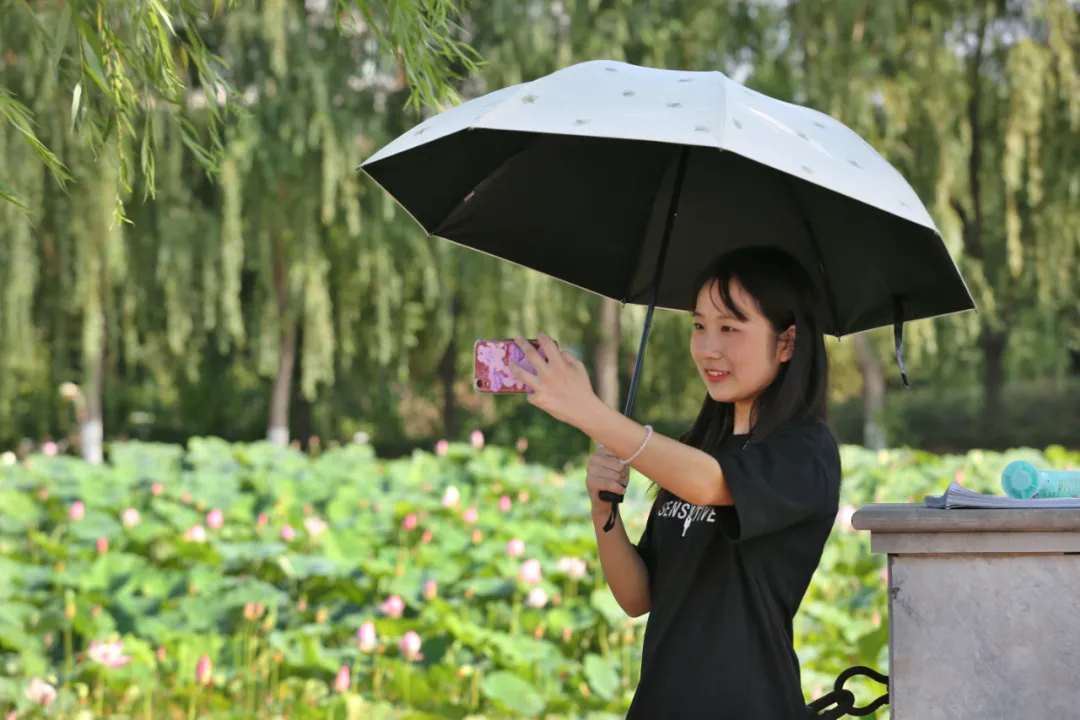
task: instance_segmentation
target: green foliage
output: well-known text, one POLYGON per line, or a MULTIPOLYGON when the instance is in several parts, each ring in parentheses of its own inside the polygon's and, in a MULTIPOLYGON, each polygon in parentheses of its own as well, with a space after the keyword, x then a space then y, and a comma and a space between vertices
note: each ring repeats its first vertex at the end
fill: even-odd
MULTIPOLYGON (((154 124, 163 122, 176 126, 183 135, 185 145, 208 171, 217 172, 225 155, 222 131, 227 122, 243 116, 243 91, 229 71, 230 59, 207 42, 207 27, 220 15, 244 12, 243 0, 183 0, 178 2, 115 0, 65 0, 55 3, 31 3, 26 0, 2 0, 0 10, 6 20, 48 52, 48 73, 70 89, 70 129, 82 136, 96 155, 108 150, 120 172, 112 186, 119 218, 123 212, 120 191, 131 192, 135 167, 139 168, 148 194, 153 195, 156 187, 154 124), (200 98, 209 131, 206 137, 176 109, 188 106, 194 95, 200 98)), ((477 68, 478 55, 459 38, 458 11, 450 0, 387 0, 377 3, 364 0, 326 0, 301 21, 329 26, 344 34, 373 37, 391 66, 398 68, 411 92, 409 104, 416 108, 455 102, 460 98, 450 82, 477 68)), ((33 132, 31 111, 6 89, 0 89, 0 118, 15 125, 57 179, 70 179, 67 168, 33 132)), ((286 43, 289 4, 284 0, 262 2, 262 22, 272 44, 270 63, 275 73, 283 74, 288 62, 286 43)), ((0 189, 0 199, 25 205, 10 192, 0 189)))
MULTIPOLYGON (((526 462, 508 448, 450 444, 442 458, 421 451, 404 460, 380 461, 368 446, 353 444, 312 456, 262 443, 234 446, 215 438, 195 438, 186 447, 133 442, 113 445, 110 465, 94 467, 67 457, 32 456, 22 463, 0 466, 0 653, 7 679, 0 683, 0 710, 30 708, 23 691, 35 676, 60 690, 51 712, 73 708, 83 697, 100 712, 160 716, 195 704, 215 717, 325 717, 328 710, 347 717, 604 717, 625 712, 637 681, 644 619, 626 619, 605 586, 596 555, 581 466, 561 474, 526 462), (117 641, 131 660, 120 668, 104 667, 89 643, 117 641), (379 636, 376 653, 360 648, 356 631, 370 620, 379 636), (408 631, 420 634, 422 656, 409 661, 398 644, 408 631), (543 578, 532 588, 517 576, 527 559, 539 560, 543 578), (196 663, 205 654, 212 663, 211 687, 196 684, 196 663), (382 606, 392 595, 404 601, 400 617, 382 606), (510 557, 508 542, 523 539, 524 555, 510 557), (349 682, 347 692, 332 685, 342 666, 349 682), (562 558, 584 559, 581 577, 562 558)), ((883 558, 870 553, 867 536, 851 532, 844 509, 795 623, 806 696, 817 698, 848 665, 867 664, 888 673, 883 558)), ((872 452, 845 447, 844 505, 913 501, 940 491, 959 473, 972 489, 993 491, 1003 464, 1020 455, 1053 467, 1080 463, 1080 455, 1052 448, 1043 456, 1034 451, 942 457, 907 451, 872 452)), ((644 529, 647 482, 636 476, 623 510, 633 539, 644 529)), ((879 688, 858 688, 864 701, 879 688)))

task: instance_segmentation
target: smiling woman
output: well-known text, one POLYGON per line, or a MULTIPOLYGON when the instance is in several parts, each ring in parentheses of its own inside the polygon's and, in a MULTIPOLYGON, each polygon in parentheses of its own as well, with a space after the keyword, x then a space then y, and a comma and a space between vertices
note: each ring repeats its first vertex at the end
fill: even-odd
POLYGON ((808 711, 801 694, 800 670, 793 645, 792 621, 815 571, 838 509, 841 471, 838 447, 824 421, 828 368, 818 304, 810 278, 794 258, 779 250, 749 247, 720 257, 689 289, 694 300, 690 351, 708 392, 698 417, 683 439, 666 438, 598 401, 584 366, 545 337, 540 338, 547 362, 524 339, 516 339, 537 373, 514 368, 515 375, 533 390, 529 402, 586 433, 601 446, 590 460, 587 478, 601 563, 616 601, 632 617, 650 612, 644 643, 640 680, 628 718, 662 717, 679 705, 687 716, 719 718, 805 718, 808 711), (631 466, 653 481, 657 492, 645 530, 636 546, 631 544, 620 519, 610 532, 601 531, 607 515, 599 491, 624 493, 631 466))

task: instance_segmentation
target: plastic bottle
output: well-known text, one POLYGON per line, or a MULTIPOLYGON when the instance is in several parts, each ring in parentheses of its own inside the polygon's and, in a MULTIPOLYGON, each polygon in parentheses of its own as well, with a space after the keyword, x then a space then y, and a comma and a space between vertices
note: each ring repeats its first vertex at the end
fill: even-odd
POLYGON ((1028 461, 1018 460, 1006 466, 1001 475, 1001 484, 1004 491, 1008 496, 1016 499, 1043 498, 1059 498, 1080 496, 1080 470, 1040 470, 1028 461))

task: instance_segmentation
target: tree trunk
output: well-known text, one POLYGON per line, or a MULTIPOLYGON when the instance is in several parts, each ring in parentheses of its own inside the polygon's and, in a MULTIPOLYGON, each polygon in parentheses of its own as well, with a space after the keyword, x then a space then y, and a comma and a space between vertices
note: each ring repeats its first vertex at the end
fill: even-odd
POLYGON ((294 349, 294 363, 291 386, 288 427, 289 431, 296 430, 295 437, 299 439, 304 449, 310 449, 310 441, 313 436, 312 403, 303 394, 301 381, 303 370, 303 363, 305 336, 303 329, 297 326, 297 337, 294 349))
POLYGON ((988 428, 994 428, 1001 421, 1003 413, 1003 391, 1005 383, 1005 354, 1009 337, 1008 328, 995 330, 984 324, 981 333, 981 344, 984 356, 983 390, 984 394, 984 420, 988 428))
POLYGON ((443 387, 443 431, 446 438, 456 437, 458 429, 458 411, 454 385, 456 377, 456 361, 458 350, 457 338, 458 334, 458 323, 462 310, 463 300, 461 294, 456 291, 451 300, 451 320, 450 337, 443 354, 438 364, 437 371, 443 387))
POLYGON ((854 345, 857 361, 863 380, 864 419, 863 426, 863 445, 873 450, 880 450, 886 448, 887 440, 882 424, 885 396, 885 384, 882 366, 879 358, 870 346, 866 333, 861 333, 854 336, 854 345))
POLYGON ((103 312, 101 316, 102 333, 98 352, 90 367, 86 385, 84 390, 85 408, 80 421, 80 442, 82 458, 90 464, 101 464, 103 460, 103 395, 107 342, 107 325, 105 315, 103 312))
POLYGON ((280 238, 273 237, 274 260, 273 279, 275 298, 281 324, 281 329, 278 367, 272 391, 269 411, 268 440, 275 445, 286 446, 289 442, 289 412, 293 374, 296 356, 297 330, 297 320, 291 317, 288 311, 288 302, 285 254, 280 238))
POLYGON ((289 443, 289 410, 293 371, 295 359, 297 328, 295 322, 289 321, 282 334, 278 368, 273 387, 270 405, 268 439, 273 444, 284 446, 289 443))
POLYGON ((620 305, 617 301, 607 298, 602 298, 598 322, 598 335, 594 351, 597 394, 604 403, 614 408, 618 408, 620 399, 619 376, 619 353, 621 332, 620 313, 620 305))

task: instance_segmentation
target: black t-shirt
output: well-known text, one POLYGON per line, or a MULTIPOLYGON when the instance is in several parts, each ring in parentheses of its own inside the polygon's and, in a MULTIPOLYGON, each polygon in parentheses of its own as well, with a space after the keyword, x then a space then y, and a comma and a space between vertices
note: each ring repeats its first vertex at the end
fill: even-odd
POLYGON ((800 670, 793 644, 793 619, 814 573, 838 511, 841 471, 838 447, 825 422, 813 420, 782 426, 760 441, 746 443, 747 436, 733 436, 714 452, 734 500, 734 506, 695 507, 662 490, 654 504, 637 548, 648 569, 651 606, 644 639, 641 678, 626 720, 660 720, 668 718, 707 718, 711 720, 806 720, 807 711, 801 688, 800 670))

